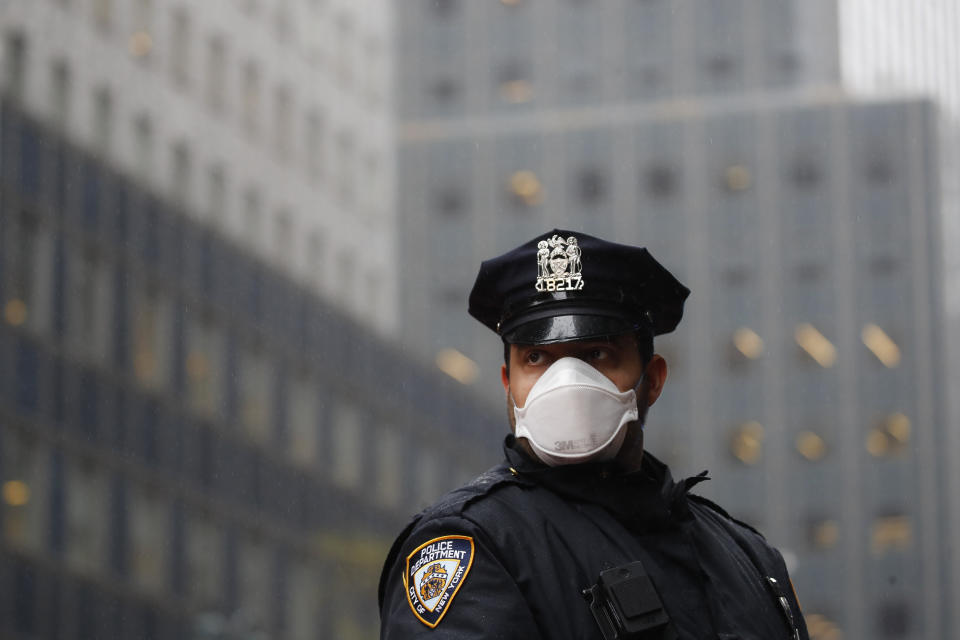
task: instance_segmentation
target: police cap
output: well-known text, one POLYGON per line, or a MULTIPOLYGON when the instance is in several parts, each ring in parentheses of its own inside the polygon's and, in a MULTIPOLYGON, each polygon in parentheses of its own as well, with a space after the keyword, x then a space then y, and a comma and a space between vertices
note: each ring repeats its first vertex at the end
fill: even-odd
POLYGON ((483 262, 469 298, 469 314, 500 335, 505 343, 526 344, 543 344, 601 337, 644 329, 656 336, 673 331, 682 317, 684 301, 691 292, 643 248, 610 242, 578 232, 554 229, 500 256, 483 262))

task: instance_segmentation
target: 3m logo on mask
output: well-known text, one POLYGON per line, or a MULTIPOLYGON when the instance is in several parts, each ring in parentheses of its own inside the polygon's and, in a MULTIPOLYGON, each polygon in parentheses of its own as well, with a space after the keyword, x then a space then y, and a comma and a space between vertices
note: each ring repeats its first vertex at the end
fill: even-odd
POLYGON ((410 606, 417 618, 427 626, 433 628, 437 626, 449 607, 458 590, 465 580, 472 565, 474 546, 472 538, 465 536, 452 535, 433 539, 417 547, 407 556, 404 584, 410 606))
POLYGON ((535 285, 537 291, 543 292, 580 290, 584 288, 584 283, 581 272, 581 251, 576 237, 572 236, 565 239, 555 234, 548 240, 541 240, 538 244, 537 260, 538 270, 538 276, 535 285))

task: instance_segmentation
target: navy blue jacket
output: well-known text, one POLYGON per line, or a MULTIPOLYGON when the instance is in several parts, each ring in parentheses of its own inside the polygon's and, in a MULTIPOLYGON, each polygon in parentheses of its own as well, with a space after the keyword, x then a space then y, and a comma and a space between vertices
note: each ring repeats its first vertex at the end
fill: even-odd
POLYGON ((508 459, 415 517, 395 542, 387 558, 380 581, 381 639, 448 638, 452 639, 599 640, 603 637, 582 592, 597 582, 600 571, 641 560, 680 639, 808 640, 808 634, 781 556, 755 530, 735 520, 709 501, 687 493, 704 475, 674 483, 668 468, 647 452, 639 472, 617 476, 605 465, 579 465, 549 468, 535 462, 519 451, 510 435, 504 450, 508 459), (776 593, 766 578, 771 577, 784 587, 776 593))

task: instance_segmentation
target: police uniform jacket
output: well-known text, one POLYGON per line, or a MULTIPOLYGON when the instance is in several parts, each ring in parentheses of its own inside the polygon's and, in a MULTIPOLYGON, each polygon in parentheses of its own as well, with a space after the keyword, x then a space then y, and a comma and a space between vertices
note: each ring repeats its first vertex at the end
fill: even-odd
POLYGON ((595 584, 601 571, 640 560, 659 595, 675 636, 682 639, 767 640, 809 638, 781 556, 755 530, 729 517, 721 508, 688 492, 705 474, 674 483, 667 467, 647 452, 639 471, 621 476, 598 464, 546 467, 528 458, 509 435, 504 448, 507 460, 415 517, 392 546, 380 579, 381 640, 425 638, 559 640, 600 640, 603 636, 582 591, 595 584))

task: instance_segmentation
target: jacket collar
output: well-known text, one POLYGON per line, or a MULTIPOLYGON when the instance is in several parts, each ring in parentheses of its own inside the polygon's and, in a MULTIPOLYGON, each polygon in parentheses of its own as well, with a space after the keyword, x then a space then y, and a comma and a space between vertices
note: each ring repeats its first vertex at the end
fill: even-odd
POLYGON ((673 481, 669 467, 648 452, 644 452, 640 470, 623 474, 609 463, 590 463, 550 467, 530 458, 519 445, 511 433, 504 441, 504 451, 507 463, 517 475, 566 497, 578 501, 598 504, 606 508, 631 528, 647 530, 675 526, 676 522, 688 518, 687 493, 696 484, 709 479, 706 471, 678 482, 673 481))

